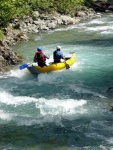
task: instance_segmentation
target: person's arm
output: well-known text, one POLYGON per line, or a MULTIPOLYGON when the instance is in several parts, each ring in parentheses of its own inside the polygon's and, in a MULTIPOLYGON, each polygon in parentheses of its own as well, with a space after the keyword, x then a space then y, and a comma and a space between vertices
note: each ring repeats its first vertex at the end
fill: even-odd
POLYGON ((45 58, 49 59, 51 57, 48 55, 44 55, 45 58))
POLYGON ((36 62, 36 53, 33 59, 33 62, 36 62))
POLYGON ((65 55, 64 57, 63 53, 61 53, 61 58, 64 59, 65 59, 65 55))

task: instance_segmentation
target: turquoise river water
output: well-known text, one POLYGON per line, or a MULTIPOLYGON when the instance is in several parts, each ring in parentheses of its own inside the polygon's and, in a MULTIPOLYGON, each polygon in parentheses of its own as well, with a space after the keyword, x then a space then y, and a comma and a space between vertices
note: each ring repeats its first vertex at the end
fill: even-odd
POLYGON ((28 72, 27 69, 19 70, 19 66, 13 67, 6 75, 0 76, 0 150, 113 150, 113 113, 110 109, 110 106, 113 102, 113 91, 107 91, 108 87, 113 86, 113 14, 106 14, 101 17, 77 24, 66 27, 62 27, 48 33, 38 34, 30 34, 30 41, 18 43, 14 48, 14 50, 25 58, 23 63, 32 62, 34 54, 38 46, 42 47, 45 53, 50 55, 50 59, 52 62, 52 54, 57 45, 61 45, 63 54, 67 55, 71 52, 75 52, 77 59, 76 63, 71 68, 67 70, 66 69, 59 71, 46 74, 40 74, 39 76, 35 77, 28 72))

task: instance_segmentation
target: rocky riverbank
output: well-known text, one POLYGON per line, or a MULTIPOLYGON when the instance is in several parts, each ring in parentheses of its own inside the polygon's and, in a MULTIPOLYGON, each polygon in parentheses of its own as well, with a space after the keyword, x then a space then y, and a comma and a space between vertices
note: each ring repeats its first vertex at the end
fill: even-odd
POLYGON ((43 32, 51 30, 53 30, 59 26, 62 25, 67 25, 76 24, 80 22, 81 20, 85 20, 94 17, 101 16, 100 14, 96 14, 94 10, 93 9, 89 9, 85 7, 82 7, 79 12, 75 10, 75 17, 72 17, 68 15, 62 15, 58 13, 50 14, 39 14, 39 12, 38 11, 34 11, 32 17, 31 16, 27 16, 22 20, 21 20, 17 18, 13 20, 14 21, 9 24, 9 27, 4 29, 4 33, 5 37, 3 41, 0 41, 0 73, 5 73, 11 65, 16 65, 22 62, 22 57, 12 50, 13 46, 18 42, 22 40, 29 40, 29 38, 27 35, 27 33, 36 33, 43 32))

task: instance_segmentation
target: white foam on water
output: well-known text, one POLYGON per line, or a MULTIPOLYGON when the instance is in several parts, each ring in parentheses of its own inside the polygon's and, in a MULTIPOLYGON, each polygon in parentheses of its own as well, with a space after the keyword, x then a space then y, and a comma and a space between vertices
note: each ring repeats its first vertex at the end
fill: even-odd
POLYGON ((42 40, 43 37, 41 36, 36 36, 35 39, 35 41, 39 41, 42 40))
POLYGON ((32 97, 24 96, 18 96, 16 97, 6 92, 0 92, 0 103, 5 103, 7 105, 15 105, 15 107, 19 105, 22 105, 37 101, 38 100, 32 97))
POLYGON ((12 114, 5 112, 2 110, 0 110, 0 119, 3 120, 11 121, 12 117, 12 114))
POLYGON ((113 26, 98 26, 94 27, 89 27, 84 30, 91 31, 104 31, 113 30, 113 26))
POLYGON ((110 138, 106 140, 108 143, 109 144, 113 144, 113 137, 110 138))
POLYGON ((61 117, 66 118, 69 120, 85 114, 87 114, 87 110, 84 107, 87 102, 86 100, 82 100, 66 99, 48 99, 50 100, 43 98, 36 98, 25 96, 14 96, 5 92, 1 92, 3 93, 0 93, 0 103, 3 103, 7 105, 12 105, 12 107, 17 107, 22 105, 24 107, 29 104, 33 102, 35 104, 36 110, 38 110, 37 116, 32 117, 32 114, 30 118, 30 112, 29 114, 27 113, 23 115, 19 113, 19 115, 16 111, 14 114, 11 114, 8 110, 8 113, 1 110, 0 112, 2 112, 1 119, 8 120, 14 120, 19 124, 32 125, 30 124, 36 123, 53 122, 60 124, 61 122, 61 117), (72 116, 74 117, 69 117, 72 116))
POLYGON ((80 108, 86 104, 86 101, 85 100, 81 100, 65 99, 60 100, 58 99, 54 99, 48 100, 42 99, 39 106, 39 103, 36 104, 36 107, 40 109, 41 114, 44 116, 48 114, 53 115, 60 115, 58 114, 63 115, 70 115, 78 113, 81 114, 85 112, 86 110, 82 108, 82 111, 80 111, 80 108))
POLYGON ((98 147, 102 149, 100 150, 107 150, 107 148, 105 146, 101 145, 98 147))
POLYGON ((76 25, 70 25, 70 26, 63 28, 55 29, 55 31, 66 31, 71 30, 79 27, 76 25))
POLYGON ((96 92, 94 92, 89 89, 83 88, 79 88, 77 84, 77 86, 73 85, 70 85, 68 88, 73 90, 78 93, 80 93, 89 94, 89 93, 94 95, 95 96, 102 98, 108 98, 106 97, 105 96, 100 94, 96 92))
MULTIPOLYGON (((86 102, 85 100, 81 100, 77 101, 79 100, 67 99, 62 100, 56 99, 50 99, 50 100, 43 98, 39 98, 39 99, 31 97, 25 96, 16 96, 16 97, 10 94, 5 92, 1 92, 0 95, 0 103, 5 103, 7 105, 14 105, 16 106, 28 104, 32 102, 35 102, 36 103, 36 107, 39 108, 43 108, 44 111, 44 108, 49 108, 47 109, 51 108, 56 109, 56 113, 54 114, 57 114, 57 109, 58 107, 62 109, 59 109, 59 111, 62 111, 63 106, 64 107, 64 111, 65 113, 68 112, 73 114, 76 111, 72 110, 75 108, 83 105, 87 103, 86 102)), ((50 113, 53 114, 53 113, 54 112, 50 113)))
MULTIPOLYGON (((91 28, 91 30, 92 30, 93 26, 92 28, 91 27, 87 27, 87 25, 97 24, 98 26, 100 24, 101 25, 105 23, 105 22, 102 21, 98 19, 94 19, 94 20, 84 23, 80 23, 75 25, 71 25, 65 28, 56 29, 55 31, 63 31, 70 30, 78 28, 80 29, 81 27, 83 29, 91 28)), ((83 32, 80 30, 79 30, 79 32, 83 32)))
POLYGON ((85 63, 81 62, 75 62, 72 66, 71 65, 69 70, 74 71, 82 71, 82 67, 83 69, 82 65, 85 63))
POLYGON ((1 73, 0 78, 8 78, 7 74, 3 75, 5 74, 2 75, 1 73))
POLYGON ((46 74, 48 73, 40 74, 38 76, 38 84, 46 83, 50 83, 48 84, 55 82, 53 81, 57 81, 55 80, 62 75, 58 74, 58 72, 52 72, 50 73, 46 74))
MULTIPOLYGON (((95 24, 99 25, 100 23, 100 25, 104 24, 104 22, 97 19, 95 20, 93 20, 86 23, 81 23, 74 25, 70 25, 64 28, 56 29, 54 30, 57 31, 65 31, 74 29, 78 28, 81 29, 79 28, 83 28, 83 29, 88 27, 86 26, 92 24, 90 25, 95 24)), ((81 30, 79 30, 79 31, 80 31, 81 30)))
POLYGON ((7 78, 12 77, 21 78, 27 74, 29 73, 27 69, 20 70, 18 69, 16 70, 11 70, 3 75, 0 75, 0 78, 7 78))
POLYGON ((88 24, 98 24, 96 25, 100 24, 104 24, 104 22, 100 20, 96 19, 94 20, 93 20, 87 23, 88 24))
POLYGON ((113 31, 107 30, 109 31, 104 31, 100 33, 102 34, 113 34, 113 31))
MULTIPOLYGON (((67 119, 68 120, 72 120, 79 117, 84 115, 87 114, 87 110, 84 107, 84 106, 87 102, 84 100, 78 100, 80 101, 76 100, 70 99, 65 100, 67 99, 62 100, 56 99, 52 99, 47 101, 47 100, 42 99, 40 104, 38 103, 36 104, 36 108, 39 109, 40 109, 40 114, 43 116, 41 120, 40 119, 40 124, 53 122, 58 125, 63 126, 62 119, 63 118, 67 119)), ((35 122, 35 123, 39 123, 39 120, 38 120, 36 121, 35 122)), ((33 122, 31 121, 30 123, 32 124, 33 122)))
POLYGON ((27 74, 28 72, 28 70, 26 68, 22 70, 16 69, 18 70, 12 70, 9 72, 9 76, 12 77, 21 78, 27 74))

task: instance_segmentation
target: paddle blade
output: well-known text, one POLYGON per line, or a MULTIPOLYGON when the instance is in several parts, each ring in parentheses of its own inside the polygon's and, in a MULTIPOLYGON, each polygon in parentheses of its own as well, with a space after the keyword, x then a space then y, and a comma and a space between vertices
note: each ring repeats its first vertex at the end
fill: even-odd
POLYGON ((28 64, 24 64, 20 66, 19 67, 20 70, 27 68, 28 64))
POLYGON ((71 67, 67 64, 65 64, 66 69, 69 69, 71 67))

